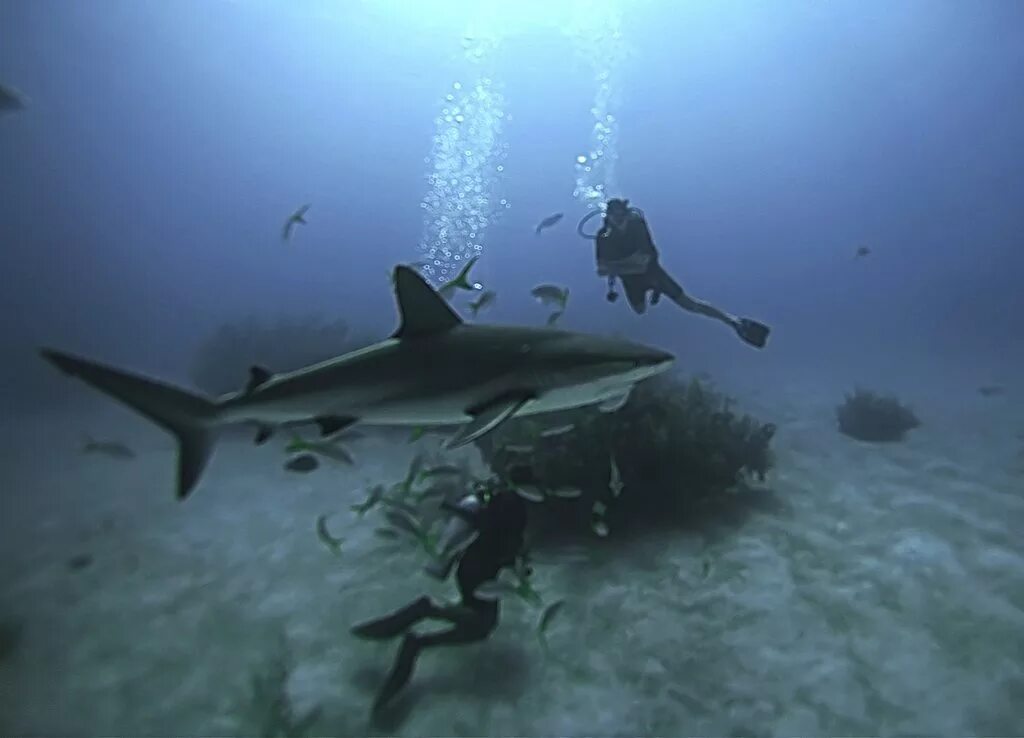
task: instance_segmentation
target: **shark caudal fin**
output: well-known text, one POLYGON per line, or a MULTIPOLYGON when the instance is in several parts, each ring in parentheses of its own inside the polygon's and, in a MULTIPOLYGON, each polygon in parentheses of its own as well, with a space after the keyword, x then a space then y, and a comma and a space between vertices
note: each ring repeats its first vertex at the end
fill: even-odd
POLYGON ((178 443, 178 461, 176 494, 178 499, 185 499, 195 486, 207 464, 213 449, 217 405, 213 401, 163 383, 61 352, 48 349, 40 349, 41 356, 66 374, 77 378, 121 402, 174 435, 178 443))

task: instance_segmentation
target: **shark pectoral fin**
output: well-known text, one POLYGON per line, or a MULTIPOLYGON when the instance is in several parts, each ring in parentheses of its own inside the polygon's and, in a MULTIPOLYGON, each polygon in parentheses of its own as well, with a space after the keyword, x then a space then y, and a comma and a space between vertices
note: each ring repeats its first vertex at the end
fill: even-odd
POLYGON ((244 394, 249 394, 266 382, 272 377, 272 373, 268 369, 254 364, 250 369, 250 378, 244 390, 244 394))
POLYGON ((341 416, 316 416, 313 421, 319 426, 321 436, 329 436, 341 431, 357 422, 356 418, 341 416))
POLYGON ((510 418, 529 401, 533 399, 533 394, 518 394, 504 397, 469 411, 473 418, 470 422, 460 428, 459 432, 445 444, 447 449, 454 449, 471 443, 491 431, 510 418))
POLYGON ((398 339, 413 338, 441 334, 458 326, 463 322, 438 292, 433 289, 419 273, 405 265, 400 265, 395 268, 394 277, 395 290, 400 316, 400 325, 392 337, 398 339))
POLYGON ((633 387, 628 387, 620 393, 611 396, 602 401, 598 406, 598 410, 603 413, 611 413, 620 410, 627 402, 633 387))

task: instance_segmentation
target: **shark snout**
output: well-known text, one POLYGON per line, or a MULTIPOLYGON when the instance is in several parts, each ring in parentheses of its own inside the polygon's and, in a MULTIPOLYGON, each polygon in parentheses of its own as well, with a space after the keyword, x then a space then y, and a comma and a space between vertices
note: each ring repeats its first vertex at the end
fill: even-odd
POLYGON ((666 366, 674 362, 675 358, 674 354, 657 349, 650 348, 646 350, 640 355, 635 358, 635 362, 638 367, 653 368, 655 367, 666 366))

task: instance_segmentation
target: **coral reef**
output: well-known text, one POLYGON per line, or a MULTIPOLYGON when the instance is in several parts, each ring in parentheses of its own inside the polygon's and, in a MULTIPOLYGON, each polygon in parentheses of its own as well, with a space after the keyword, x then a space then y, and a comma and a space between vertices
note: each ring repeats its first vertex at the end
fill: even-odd
POLYGON ((706 497, 731 489, 752 478, 763 480, 772 463, 769 446, 776 427, 733 412, 732 401, 699 379, 685 380, 662 376, 638 385, 624 407, 610 414, 591 407, 512 420, 476 442, 485 460, 496 475, 508 479, 528 468, 536 490, 546 502, 538 517, 555 519, 560 529, 589 525, 598 535, 605 536, 609 527, 633 518, 684 512, 706 497))
POLYGON ((902 440, 908 431, 920 426, 920 422, 912 410, 893 398, 857 388, 852 395, 847 395, 843 404, 836 408, 839 432, 855 439, 868 442, 894 442, 902 440))
POLYGON ((243 386, 253 365, 262 366, 273 372, 291 371, 367 345, 372 341, 359 339, 353 336, 347 323, 341 320, 325 321, 314 315, 281 317, 275 322, 269 323, 253 317, 241 321, 224 324, 201 343, 192 364, 191 379, 196 387, 211 394, 217 395, 238 390, 243 386))

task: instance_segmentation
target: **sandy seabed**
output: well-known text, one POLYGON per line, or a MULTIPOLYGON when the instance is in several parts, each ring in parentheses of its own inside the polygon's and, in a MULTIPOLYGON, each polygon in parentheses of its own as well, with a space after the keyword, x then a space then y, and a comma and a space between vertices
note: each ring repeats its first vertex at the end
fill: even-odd
MULTIPOLYGON (((415 448, 401 440, 370 436, 354 445, 358 466, 297 475, 283 471, 281 442, 258 448, 242 436, 226 437, 195 495, 182 504, 174 501, 172 440, 126 412, 108 404, 9 421, 2 430, 4 487, 0 511, 0 620, 23 623, 22 636, 0 667, 0 735, 257 735, 271 706, 252 699, 252 679, 288 670, 283 689, 297 713, 320 707, 314 735, 574 736, 639 735, 1023 735, 1024 724, 1024 412, 1003 398, 919 409, 925 424, 901 444, 870 447, 837 434, 832 410, 837 398, 797 389, 739 397, 741 407, 778 424, 776 467, 763 498, 724 502, 722 515, 626 541, 602 540, 539 551, 535 585, 548 601, 564 597, 566 606, 549 627, 547 655, 534 634, 538 612, 515 600, 504 605, 501 626, 487 643, 424 654, 411 685, 379 725, 369 723, 369 704, 391 661, 396 643, 362 643, 347 632, 353 623, 400 605, 423 592, 444 596, 446 589, 421 573, 422 560, 412 548, 382 541, 347 509, 371 482, 399 480, 415 448), (78 452, 82 432, 131 443, 139 457, 128 462, 78 452), (345 550, 335 557, 316 540, 313 521, 324 512, 345 550), (85 554, 92 563, 75 569, 69 560, 85 554)), ((460 454, 479 466, 475 450, 460 454)))

